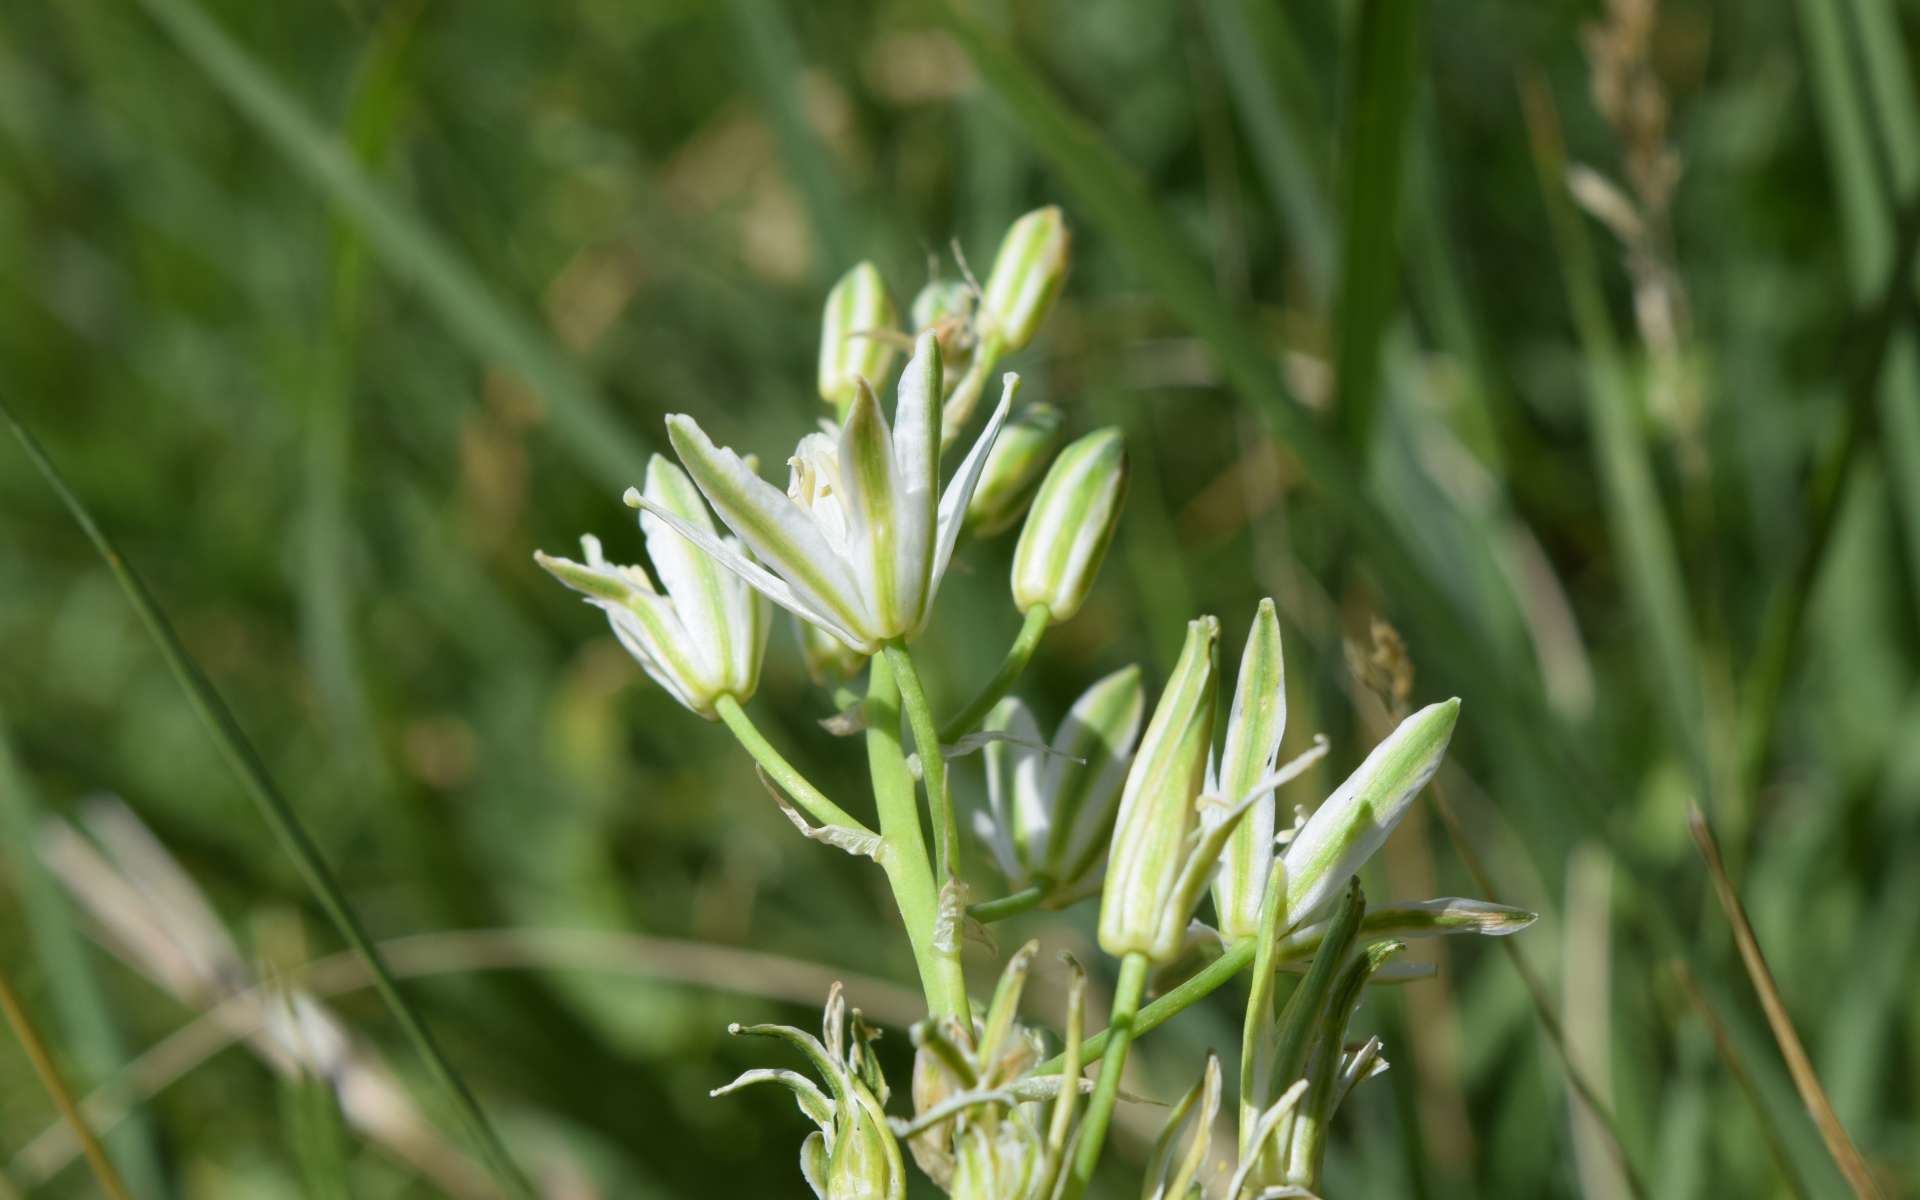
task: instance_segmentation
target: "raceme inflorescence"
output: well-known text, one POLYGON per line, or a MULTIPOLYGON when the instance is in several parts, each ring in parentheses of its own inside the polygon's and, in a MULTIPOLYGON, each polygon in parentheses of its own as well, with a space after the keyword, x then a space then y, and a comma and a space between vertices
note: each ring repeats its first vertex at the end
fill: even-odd
POLYGON ((880 1035, 834 990, 820 1038, 786 1026, 734 1027, 797 1047, 819 1079, 783 1067, 753 1070, 714 1094, 761 1082, 786 1086, 816 1129, 800 1144, 801 1175, 822 1200, 904 1197, 910 1161, 947 1194, 972 1200, 1047 1200, 1084 1195, 1100 1162, 1131 1042, 1240 972, 1251 969, 1237 1084, 1238 1137, 1231 1154, 1215 1155, 1212 1127, 1225 1095, 1221 1062, 1211 1055, 1147 1155, 1143 1197, 1313 1196, 1321 1186, 1330 1119, 1350 1090, 1388 1065, 1377 1037, 1350 1045, 1346 1031, 1370 985, 1419 973, 1396 958, 1408 938, 1454 933, 1508 934, 1533 915, 1483 901, 1447 898, 1369 906, 1356 878, 1440 766, 1460 711, 1453 699, 1410 713, 1319 806, 1279 808, 1279 793, 1328 752, 1324 738, 1283 763, 1288 718, 1280 623, 1272 599, 1258 605, 1223 708, 1219 619, 1191 620, 1177 665, 1156 691, 1137 665, 1094 681, 1050 730, 1013 691, 1047 630, 1077 614, 1096 580, 1124 503, 1130 465, 1120 429, 1096 429, 1068 442, 1068 412, 1047 403, 1020 404, 1020 377, 993 372, 1039 333, 1068 273, 1070 239, 1057 208, 1023 216, 1006 234, 986 280, 934 279, 900 312, 878 270, 864 262, 838 281, 825 304, 817 383, 828 417, 796 439, 783 489, 762 477, 756 458, 716 444, 693 414, 666 419, 677 462, 656 455, 629 493, 652 569, 608 563, 597 538, 583 537, 584 562, 538 554, 535 561, 598 608, 645 673, 688 710, 731 729, 788 815, 807 837, 869 860, 885 874, 917 966, 928 1015, 909 1032, 916 1054, 907 1110, 898 1111, 871 1044, 880 1035), (1022 627, 990 682, 945 722, 934 715, 910 645, 928 630, 940 586, 960 548, 1017 527, 1009 592, 1022 627), (986 1006, 974 1003, 960 953, 970 927, 1098 899, 1097 944, 1119 964, 1107 1030, 1086 1034, 1086 973, 1070 960, 1062 1048, 1016 1013, 1038 946, 1030 941, 1009 957, 986 1006), (809 675, 847 701, 834 731, 863 738, 872 796, 871 824, 815 787, 761 732, 744 709, 758 686, 774 606, 792 614, 809 675), (985 801, 971 806, 966 845, 950 779, 952 759, 979 750, 985 763, 985 801), (1005 892, 971 905, 961 859, 983 849, 1005 892), (1148 977, 1198 953, 1214 956, 1208 966, 1145 1005, 1148 977))

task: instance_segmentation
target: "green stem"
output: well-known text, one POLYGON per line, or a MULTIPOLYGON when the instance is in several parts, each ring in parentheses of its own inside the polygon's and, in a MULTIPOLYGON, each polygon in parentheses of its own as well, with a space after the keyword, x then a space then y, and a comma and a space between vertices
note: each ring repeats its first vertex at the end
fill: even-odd
POLYGON ((1021 629, 1009 649, 996 675, 966 707, 942 727, 940 737, 943 742, 950 743, 974 731, 990 711, 1009 691, 1028 665, 1050 622, 1050 613, 1046 604, 1037 604, 1026 612, 1021 629))
POLYGON ((971 418, 988 380, 1004 351, 999 335, 990 332, 975 349, 974 355, 965 374, 942 406, 942 447, 948 446, 957 439, 971 418))
POLYGON ((935 876, 942 887, 955 876, 958 851, 957 821, 946 787, 945 757, 929 704, 910 655, 902 643, 887 643, 884 653, 894 674, 921 760, 921 772, 935 837, 935 876))
POLYGON ((2 401, 0 415, 118 581, 215 744, 337 930, 366 963, 378 991, 493 1174, 511 1195, 533 1197, 533 1189, 514 1163, 483 1110, 440 1049, 419 1012, 400 990, 384 959, 343 892, 326 861, 226 703, 187 652, 154 597, 63 478, 34 437, 21 425, 2 401))
POLYGON ((1021 890, 1002 897, 972 905, 968 909, 968 915, 984 925, 1007 919, 1031 910, 1041 904, 1051 893, 1051 888, 1044 884, 1036 883, 1021 890))
POLYGON ((1116 988, 1107 1042, 1112 1052, 1106 1056, 1086 1113, 1082 1120, 1072 1171, 1065 1194, 1067 1200, 1077 1200, 1084 1193, 1098 1163, 1107 1129, 1118 1094, 1121 1076, 1134 1030, 1140 999, 1145 987, 1150 962, 1142 953, 1134 952, 1124 957, 1116 988))
POLYGON ((722 695, 715 700, 715 710, 742 746, 756 761, 774 782, 813 817, 824 824, 842 827, 863 835, 876 836, 865 824, 843 810, 813 785, 767 741, 745 712, 738 700, 730 695, 722 695))
MULTIPOLYGON (((1144 1035, 1220 988, 1253 961, 1256 947, 1254 939, 1248 939, 1229 949, 1224 955, 1139 1010, 1133 1022, 1130 1038, 1144 1035)), ((1081 1045, 1083 1061, 1090 1062, 1102 1058, 1107 1051, 1112 1032, 1110 1028, 1084 1040, 1081 1045)), ((1065 1055, 1058 1055, 1035 1068, 1035 1074, 1051 1074, 1061 1072, 1065 1055)))
POLYGON ((938 943, 939 897, 928 862, 912 778, 899 737, 901 696, 887 654, 871 659, 866 705, 868 724, 866 734, 869 763, 883 843, 880 863, 886 872, 915 957, 930 1012, 936 1016, 955 1016, 969 1029, 968 1001, 956 943, 944 950, 938 943))

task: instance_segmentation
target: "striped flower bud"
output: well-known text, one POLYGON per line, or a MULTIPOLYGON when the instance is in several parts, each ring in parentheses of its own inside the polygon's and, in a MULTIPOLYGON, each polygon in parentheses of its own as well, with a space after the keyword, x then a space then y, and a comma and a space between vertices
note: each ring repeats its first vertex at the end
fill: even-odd
POLYGON ((984 750, 990 811, 976 813, 976 830, 987 843, 1011 887, 1018 889, 1037 883, 1051 890, 1073 888, 1097 866, 1109 835, 1145 705, 1139 667, 1130 665, 1096 682, 1076 700, 1050 742, 1045 745, 1030 711, 1016 698, 1005 699, 987 718, 986 730, 1005 733, 1008 739, 990 742, 984 750))
POLYGON ((1069 264, 1070 239, 1059 207, 1050 206, 1030 212, 1016 221, 1003 238, 982 295, 981 318, 984 336, 996 338, 1005 351, 1022 349, 1033 337, 1062 286, 1069 264))
POLYGON ((897 313, 881 275, 871 262, 862 262, 844 275, 830 292, 824 310, 818 365, 818 386, 821 397, 843 415, 855 400, 858 380, 865 379, 875 390, 884 386, 885 375, 897 351, 897 313))
POLYGON ((1313 920, 1383 843, 1441 764, 1458 716, 1460 701, 1456 698, 1425 707, 1405 719, 1310 817, 1287 847, 1284 858, 1288 888, 1285 926, 1290 929, 1313 920))
MULTIPOLYGON (((1246 642, 1227 725, 1223 750, 1207 786, 1209 795, 1231 801, 1242 797, 1273 773, 1285 729, 1287 708, 1280 631, 1273 599, 1262 600, 1246 642)), ((1274 853, 1276 798, 1271 790, 1261 793, 1226 846, 1212 890, 1221 935, 1229 944, 1259 933, 1261 905, 1274 853)))
POLYGON ((1182 654, 1155 709, 1126 778, 1110 848, 1098 928, 1099 944, 1116 957, 1138 952, 1154 962, 1167 962, 1179 951, 1199 889, 1191 887, 1193 834, 1200 821, 1199 805, 1216 710, 1215 679, 1219 620, 1207 615, 1189 623, 1182 654))
POLYGON ((1112 427, 1091 432, 1068 446, 1053 463, 1032 504, 1015 551, 1011 579, 1015 605, 1023 614, 1037 604, 1046 604, 1054 624, 1072 618, 1087 595, 1114 534, 1129 475, 1129 464, 1120 430, 1112 427))
MULTIPOLYGON (((582 537, 585 563, 536 553, 535 562, 604 611, 618 640, 660 686, 686 707, 710 720, 717 719, 714 702, 724 694, 744 703, 756 690, 770 618, 768 603, 670 527, 656 512, 671 514, 675 524, 695 529, 719 544, 716 528, 698 491, 683 470, 656 454, 647 468, 644 493, 651 508, 640 522, 660 588, 642 567, 607 563, 597 537, 582 537)), ((723 543, 730 552, 744 557, 745 550, 731 537, 723 543)))
POLYGON ((1063 419, 1058 409, 1043 402, 1031 405, 1007 422, 990 452, 966 514, 965 531, 977 537, 989 537, 1008 529, 1026 512, 1037 485, 1059 443, 1063 419))
POLYGON ((936 278, 928 282, 915 297, 910 306, 909 314, 915 334, 931 331, 938 337, 945 368, 942 387, 949 398, 971 365, 977 341, 974 320, 975 295, 971 287, 962 280, 945 280, 936 278))

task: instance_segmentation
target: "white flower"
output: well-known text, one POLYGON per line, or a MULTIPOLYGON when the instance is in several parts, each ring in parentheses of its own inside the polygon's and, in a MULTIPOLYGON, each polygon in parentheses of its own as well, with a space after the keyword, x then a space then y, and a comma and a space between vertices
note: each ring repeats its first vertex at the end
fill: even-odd
POLYGON ((803 438, 791 461, 791 480, 786 495, 759 477, 734 451, 716 446, 690 415, 668 416, 669 437, 688 474, 754 558, 646 495, 629 490, 626 501, 657 516, 765 596, 865 654, 876 653, 885 642, 914 636, 925 624, 979 475, 1017 389, 1018 376, 1007 375, 1004 395, 982 434, 944 491, 939 493, 941 365, 936 335, 923 332, 898 384, 895 418, 891 428, 871 389, 863 380, 837 434, 815 433, 803 438))
POLYGON ((1013 888, 1043 882, 1049 889, 1072 887, 1101 862, 1145 706, 1139 667, 1131 665, 1096 682, 1076 700, 1048 746, 1039 745, 1040 732, 1029 709, 1017 699, 1005 699, 986 720, 986 730, 1005 733, 1008 740, 992 741, 984 748, 990 812, 976 812, 976 830, 992 849, 997 863, 1013 888))
POLYGON ((731 554, 743 554, 732 538, 722 543, 699 495, 684 471, 657 454, 649 462, 646 479, 647 512, 639 520, 661 588, 657 589, 644 568, 607 563, 597 537, 582 537, 585 564, 536 552, 537 563, 606 612, 617 639, 660 686, 686 707, 711 720, 716 718, 715 701, 724 694, 744 703, 756 689, 771 616, 766 602, 667 526, 697 530, 731 554))

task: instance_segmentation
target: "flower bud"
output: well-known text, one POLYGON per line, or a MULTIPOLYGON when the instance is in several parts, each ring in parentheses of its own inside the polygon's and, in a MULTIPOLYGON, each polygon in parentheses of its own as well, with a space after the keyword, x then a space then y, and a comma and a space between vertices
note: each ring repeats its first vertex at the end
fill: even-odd
POLYGON ((846 645, 841 639, 811 623, 794 616, 793 623, 807 673, 817 686, 830 688, 856 677, 866 664, 868 656, 846 645))
POLYGON ((1216 717, 1215 665, 1219 620, 1207 615, 1189 623, 1182 655, 1155 709, 1126 779, 1110 849, 1098 929, 1098 940, 1104 951, 1117 957, 1138 952, 1157 964, 1167 962, 1179 952, 1197 895, 1182 895, 1188 882, 1192 833, 1199 822, 1198 806, 1216 717))
POLYGON ((986 336, 995 337, 1006 352, 1021 349, 1032 339, 1063 283, 1069 264, 1070 238, 1058 207, 1051 206, 1030 212, 1016 221, 1004 236, 987 281, 981 303, 981 323, 986 336))
POLYGON ((977 537, 989 537, 1008 529, 1024 514, 1037 485, 1060 440, 1062 417, 1056 407, 1038 402, 1024 409, 1004 426, 987 459, 966 514, 965 530, 977 537))
POLYGON ((1110 833, 1144 706, 1139 667, 1130 665, 1096 682, 1076 700, 1049 744, 1042 745, 1038 728, 1025 704, 1012 697, 1002 701, 987 718, 986 730, 1008 734, 1008 739, 988 743, 984 752, 990 811, 976 814, 976 829, 988 844, 1011 887, 1018 889, 1036 883, 1051 889, 1072 889, 1097 866, 1110 833))
POLYGON ((1015 606, 1023 613, 1044 602, 1055 624, 1073 617, 1089 592, 1114 533, 1128 480, 1129 464, 1120 430, 1110 427, 1089 433, 1068 446, 1054 461, 1031 506, 1015 551, 1011 580, 1015 606))
POLYGON ((824 310, 818 366, 818 387, 822 399, 833 405, 837 413, 844 413, 855 399, 858 380, 864 378, 876 391, 884 385, 884 376, 897 352, 897 312, 876 266, 864 261, 845 274, 830 292, 824 310))
POLYGON ((944 367, 943 390, 948 398, 971 366, 977 341, 974 319, 975 299, 973 289, 965 281, 935 279, 928 282, 911 302, 909 314, 915 334, 931 331, 938 337, 944 367))
MULTIPOLYGON (((1259 605, 1242 657, 1217 772, 1207 790, 1217 798, 1233 803, 1266 780, 1274 770, 1286 724, 1286 698, 1280 630, 1274 601, 1268 597, 1259 605)), ((1276 798, 1269 790, 1257 800, 1227 844, 1212 888, 1221 937, 1231 943, 1258 934, 1262 902, 1274 853, 1276 798)))
POLYGON ((1312 920, 1384 842, 1411 803, 1440 766, 1457 719, 1460 703, 1457 698, 1428 706, 1408 717, 1374 750, 1332 796, 1315 811, 1289 845, 1285 854, 1288 894, 1285 926, 1290 929, 1312 920))
POLYGON ((1143 1196, 1179 1200, 1205 1194, 1202 1183, 1211 1148, 1215 1120, 1221 1106, 1222 1078, 1218 1056, 1209 1050, 1201 1080, 1172 1108, 1147 1160, 1143 1196))

